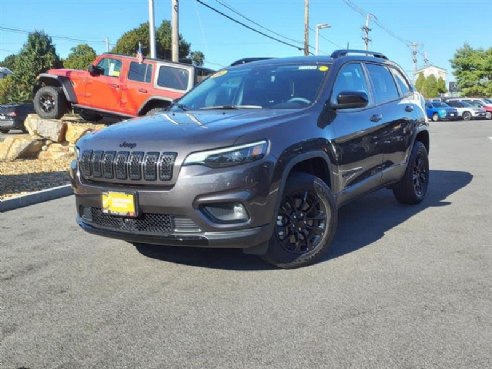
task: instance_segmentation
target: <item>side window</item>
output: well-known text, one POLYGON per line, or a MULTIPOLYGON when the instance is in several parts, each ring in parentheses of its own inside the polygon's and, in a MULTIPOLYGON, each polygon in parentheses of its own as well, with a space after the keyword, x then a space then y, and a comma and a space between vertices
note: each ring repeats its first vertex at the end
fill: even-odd
POLYGON ((337 97, 341 92, 348 91, 357 91, 366 92, 369 96, 367 83, 364 72, 361 65, 358 63, 352 63, 344 65, 340 70, 333 87, 332 93, 331 102, 337 104, 337 97))
POLYGON ((402 96, 406 96, 407 95, 411 92, 411 88, 407 80, 400 71, 395 68, 391 68, 391 70, 401 92, 402 96))
POLYGON ((122 63, 120 60, 111 58, 104 58, 96 65, 99 67, 103 69, 104 71, 103 75, 113 77, 119 77, 121 69, 122 63))
POLYGON ((188 86, 189 76, 189 71, 185 69, 167 66, 161 66, 159 70, 159 74, 157 84, 160 87, 169 88, 179 90, 186 90, 188 86))
POLYGON ((366 64, 374 88, 375 100, 376 104, 380 104, 398 99, 399 97, 398 91, 394 80, 388 69, 384 65, 370 64, 366 64))
POLYGON ((143 63, 132 62, 131 61, 130 66, 128 73, 128 79, 130 80, 149 83, 151 80, 152 70, 152 66, 151 64, 143 63))

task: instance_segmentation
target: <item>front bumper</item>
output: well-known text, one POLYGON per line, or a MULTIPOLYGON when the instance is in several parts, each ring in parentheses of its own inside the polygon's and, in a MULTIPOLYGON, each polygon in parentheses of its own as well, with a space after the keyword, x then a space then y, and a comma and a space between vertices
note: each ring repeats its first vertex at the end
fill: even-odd
POLYGON ((71 166, 71 179, 75 194, 77 211, 77 223, 85 230, 90 233, 135 243, 145 243, 175 246, 214 247, 223 248, 260 249, 270 240, 273 229, 273 217, 277 191, 271 188, 273 169, 273 164, 267 160, 263 162, 217 170, 199 166, 182 167, 175 185, 168 187, 126 185, 89 181, 82 178, 74 161, 71 166), (102 214, 102 194, 109 191, 133 193, 137 200, 138 218, 128 218, 102 214), (244 206, 249 216, 248 220, 240 223, 229 223, 217 221, 204 210, 204 206, 225 203, 239 203, 244 206))

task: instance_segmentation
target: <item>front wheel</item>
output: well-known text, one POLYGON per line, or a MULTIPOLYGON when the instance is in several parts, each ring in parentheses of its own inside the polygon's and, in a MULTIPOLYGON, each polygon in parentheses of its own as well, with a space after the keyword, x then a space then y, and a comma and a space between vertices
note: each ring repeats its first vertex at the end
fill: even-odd
POLYGON ((421 141, 416 141, 412 149, 412 151, 404 176, 393 188, 393 192, 396 198, 400 203, 407 204, 418 204, 423 200, 427 192, 429 180, 429 165, 428 154, 425 146, 421 141))
POLYGON ((288 178, 276 216, 274 230, 266 254, 261 257, 269 263, 281 268, 296 268, 312 264, 319 260, 330 246, 335 233, 337 222, 337 210, 334 198, 329 187, 319 178, 306 173, 294 173, 288 178))
POLYGON ((435 112, 432 116, 432 120, 435 122, 439 121, 439 115, 436 113, 435 112))
POLYGON ((48 119, 58 119, 62 117, 66 112, 68 108, 68 104, 63 93, 59 88, 51 86, 44 86, 39 89, 36 93, 34 97, 33 103, 35 111, 41 118, 48 119))
POLYGON ((470 112, 467 111, 463 113, 463 120, 467 121, 471 120, 472 116, 470 112))
POLYGON ((488 120, 492 119, 492 112, 486 112, 486 119, 488 119, 488 120))

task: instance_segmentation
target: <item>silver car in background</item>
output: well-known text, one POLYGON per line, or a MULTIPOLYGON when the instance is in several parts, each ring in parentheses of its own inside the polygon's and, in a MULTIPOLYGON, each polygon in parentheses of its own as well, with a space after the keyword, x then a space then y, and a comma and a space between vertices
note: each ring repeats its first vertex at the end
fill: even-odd
POLYGON ((447 103, 450 106, 454 107, 458 111, 458 115, 464 120, 479 119, 486 119, 486 110, 470 103, 466 101, 449 100, 447 103))

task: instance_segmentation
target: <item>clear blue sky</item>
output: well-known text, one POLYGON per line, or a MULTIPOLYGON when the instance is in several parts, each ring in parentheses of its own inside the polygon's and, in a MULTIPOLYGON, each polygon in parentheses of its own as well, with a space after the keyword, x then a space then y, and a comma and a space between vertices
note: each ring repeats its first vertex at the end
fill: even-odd
MULTIPOLYGON (((492 46, 491 30, 492 0, 351 0, 354 4, 376 16, 380 24, 402 39, 417 42, 424 45, 419 51, 428 53, 430 63, 447 69, 449 74, 448 80, 453 80, 449 61, 457 48, 468 42, 471 46, 488 48, 492 46)), ((115 43, 122 33, 148 20, 148 0, 0 0, 0 27, 8 27, 31 31, 43 30, 51 36, 64 36, 86 40, 99 53, 104 51, 104 38, 108 37, 111 43, 115 43)), ((284 56, 301 55, 300 51, 259 35, 211 11, 193 0, 180 0, 180 32, 185 39, 192 44, 192 49, 204 52, 207 66, 217 69, 239 58, 257 56, 284 56)), ((320 30, 320 52, 326 54, 337 48, 326 39, 343 48, 349 43, 351 48, 364 48, 360 29, 365 20, 363 16, 349 7, 343 0, 310 0, 310 24, 313 29, 317 23, 329 23, 333 28, 320 30)), ((304 0, 221 0, 242 14, 263 26, 291 39, 302 42, 304 35, 304 0)), ((371 49, 383 52, 396 61, 410 74, 413 69, 410 49, 373 23, 371 49)), ((26 34, 0 30, 0 59, 19 51, 26 39, 26 34)), ((170 19, 171 0, 155 0, 157 26, 164 19, 170 19)), ((52 37, 59 55, 65 57, 78 42, 52 37)), ((239 20, 250 24, 224 7, 215 0, 201 0, 239 20)), ((314 32, 310 32, 310 43, 314 48, 315 40, 314 32)), ((418 55, 418 65, 423 65, 423 54, 418 55)), ((260 30, 259 26, 251 25, 260 30)))

